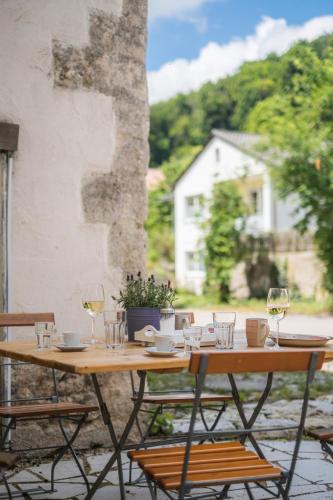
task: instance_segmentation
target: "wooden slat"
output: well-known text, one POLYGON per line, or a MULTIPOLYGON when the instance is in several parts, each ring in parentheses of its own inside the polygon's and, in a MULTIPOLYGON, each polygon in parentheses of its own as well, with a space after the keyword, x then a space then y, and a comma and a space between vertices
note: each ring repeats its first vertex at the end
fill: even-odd
POLYGON ((6 452, 0 452, 0 467, 3 468, 9 468, 13 466, 17 462, 18 458, 18 456, 12 453, 6 452))
MULTIPOLYGON (((196 454, 192 454, 190 458, 190 463, 195 464, 216 463, 229 462, 248 459, 249 460, 256 459, 257 456, 254 452, 246 450, 242 450, 240 451, 236 451, 196 454)), ((182 465, 184 460, 184 453, 183 455, 148 458, 141 458, 138 462, 141 467, 148 468, 152 467, 155 468, 163 468, 166 466, 175 466, 182 465)))
MULTIPOLYGON (((143 401, 144 403, 159 404, 172 404, 189 403, 193 403, 194 397, 195 397, 194 393, 180 394, 172 394, 167 395, 150 395, 144 396, 143 401)), ((229 395, 220 395, 204 393, 200 398, 201 402, 218 402, 229 401, 233 400, 233 397, 229 395)), ((137 397, 133 397, 132 400, 137 400, 137 397)))
MULTIPOLYGON (((309 365, 312 352, 318 352, 317 370, 321 368, 324 360, 325 354, 324 349, 293 350, 287 349, 288 350, 270 351, 266 350, 260 351, 245 351, 241 353, 232 351, 226 352, 207 352, 208 358, 208 366, 207 373, 218 373, 225 374, 229 373, 264 372, 279 372, 283 371, 287 372, 302 371, 308 370, 309 365)), ((194 374, 198 373, 202 351, 200 352, 194 352, 191 357, 189 371, 194 374)))
MULTIPOLYGON (((187 480, 191 482, 193 488, 198 487, 212 486, 220 484, 228 484, 248 482, 269 480, 270 479, 280 479, 282 470, 277 467, 272 466, 270 467, 258 467, 254 469, 248 469, 233 471, 228 471, 204 473, 188 473, 187 480)), ((180 485, 180 475, 167 477, 156 481, 160 486, 166 490, 179 489, 180 485)))
POLYGON ((333 428, 327 428, 329 429, 321 428, 320 429, 316 429, 309 431, 307 431, 307 435, 308 435, 315 438, 315 439, 322 440, 327 440, 332 439, 333 441, 333 428))
MULTIPOLYGON (((165 447, 153 448, 142 450, 133 450, 128 452, 128 456, 134 461, 141 459, 148 458, 154 458, 170 456, 183 456, 185 451, 185 446, 173 446, 171 447, 165 447)), ((216 443, 210 444, 192 445, 191 450, 191 455, 202 454, 203 452, 208 453, 222 452, 233 451, 245 451, 245 446, 239 442, 235 441, 230 442, 216 443)))
POLYGON ((35 404, 27 405, 5 406, 0 406, 0 417, 14 418, 21 418, 41 416, 53 416, 67 414, 82 414, 100 410, 96 405, 87 405, 72 403, 64 403, 57 403, 35 404))
POLYGON ((33 326, 37 322, 54 322, 54 312, 42 312, 40 313, 0 313, 0 327, 4 327, 29 326, 33 326))
MULTIPOLYGON (((228 462, 227 461, 210 463, 195 464, 189 463, 188 474, 207 474, 223 472, 240 471, 245 471, 254 470, 258 468, 270 468, 273 466, 264 459, 260 459, 257 457, 254 458, 228 462)), ((149 474, 154 480, 158 480, 172 476, 181 475, 182 471, 182 463, 178 466, 152 467, 144 467, 143 470, 149 474)))
MULTIPOLYGON (((158 358, 147 355, 142 347, 134 344, 127 344, 123 350, 111 353, 102 346, 95 348, 89 347, 86 351, 77 353, 60 352, 55 348, 38 351, 33 343, 24 343, 20 342, 0 342, 0 355, 14 359, 61 370, 65 372, 86 374, 84 373, 111 372, 141 370, 149 371, 174 368, 185 368, 189 366, 189 359, 181 355, 170 358, 158 358)), ((266 349, 250 349, 246 350, 234 350, 233 365, 229 361, 227 369, 231 372, 237 372, 237 358, 246 351, 250 354, 260 352, 264 353, 261 359, 264 365, 256 364, 254 371, 270 371, 273 367, 266 364, 265 359, 270 354, 277 355, 281 358, 285 354, 288 359, 299 352, 305 352, 309 355, 312 349, 302 349, 282 348, 281 353, 272 353, 266 349)), ((217 353, 221 356, 218 361, 225 363, 229 356, 229 352, 217 353)), ((327 359, 333 359, 333 349, 329 348, 320 351, 326 353, 327 359)), ((213 353, 214 350, 204 350, 213 353)))

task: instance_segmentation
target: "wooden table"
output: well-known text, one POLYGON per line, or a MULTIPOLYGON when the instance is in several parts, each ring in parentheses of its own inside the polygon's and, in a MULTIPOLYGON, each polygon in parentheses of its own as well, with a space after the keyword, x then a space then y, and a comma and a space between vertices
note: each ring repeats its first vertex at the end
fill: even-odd
MULTIPOLYGON (((55 348, 38 350, 34 343, 12 342, 0 342, 0 356, 6 357, 75 374, 90 374, 101 411, 104 423, 108 428, 113 446, 115 450, 86 497, 86 500, 91 499, 114 463, 117 461, 120 485, 121 499, 125 499, 125 489, 122 474, 121 453, 141 405, 144 394, 146 371, 162 371, 179 370, 189 366, 189 358, 180 354, 174 357, 166 358, 153 357, 148 355, 141 346, 133 344, 127 344, 122 351, 110 352, 99 346, 95 348, 88 348, 85 352, 71 353, 61 352, 55 348), (137 399, 134 404, 133 411, 119 440, 116 436, 108 407, 103 399, 98 381, 97 374, 103 372, 135 371, 139 372, 140 382, 137 399)), ((267 348, 248 348, 245 343, 244 335, 237 334, 233 352, 246 350, 250 351, 267 352, 267 348)), ((324 347, 326 361, 333 360, 333 344, 331 343, 324 347)), ((290 353, 292 348, 283 348, 290 353)))

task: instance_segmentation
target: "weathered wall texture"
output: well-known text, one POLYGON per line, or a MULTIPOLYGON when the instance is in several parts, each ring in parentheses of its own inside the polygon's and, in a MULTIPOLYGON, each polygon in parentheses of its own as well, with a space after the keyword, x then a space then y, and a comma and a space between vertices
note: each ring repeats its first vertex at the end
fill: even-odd
MULTIPOLYGON (((146 23, 147 0, 1 0, 0 33, 0 119, 20 124, 20 139, 14 167, 13 196, 13 311, 55 311, 58 329, 75 329, 89 335, 90 321, 81 308, 82 291, 86 283, 104 282, 108 296, 118 292, 124 273, 144 268, 145 262, 146 240, 143 226, 146 213, 145 177, 148 158, 148 114, 145 69, 146 23)), ((128 385, 123 375, 104 378, 104 385, 108 398, 116 396, 119 420, 122 424, 128 413, 128 385)), ((69 384, 61 386, 71 398, 91 400, 91 390, 86 379, 67 376, 69 384)), ((88 431, 81 433, 86 442, 106 442, 106 438, 91 425, 88 431)), ((34 380, 44 381, 40 371, 29 378, 30 391, 34 380)), ((102 325, 100 317, 97 325, 98 333, 102 335, 102 325)), ((16 379, 16 390, 20 389, 22 379, 16 379)), ((33 335, 21 332, 16 337, 33 335)), ((25 427, 24 439, 30 435, 25 427)))

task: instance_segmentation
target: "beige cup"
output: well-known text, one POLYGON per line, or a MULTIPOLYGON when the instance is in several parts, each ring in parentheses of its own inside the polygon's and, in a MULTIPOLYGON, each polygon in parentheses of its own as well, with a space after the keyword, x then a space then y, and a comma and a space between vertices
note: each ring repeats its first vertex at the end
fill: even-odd
POLYGON ((249 347, 263 347, 266 339, 269 333, 270 329, 269 330, 268 320, 264 318, 247 318, 246 321, 246 331, 247 343, 249 347))

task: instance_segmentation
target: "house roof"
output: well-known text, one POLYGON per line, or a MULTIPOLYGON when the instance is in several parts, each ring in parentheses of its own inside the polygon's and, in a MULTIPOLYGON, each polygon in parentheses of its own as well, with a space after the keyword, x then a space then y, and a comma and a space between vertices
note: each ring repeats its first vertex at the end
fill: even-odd
POLYGON ((259 156, 256 152, 254 148, 260 142, 261 136, 257 134, 253 134, 249 133, 232 131, 220 129, 212 129, 208 140, 201 150, 194 158, 188 166, 182 173, 174 183, 174 187, 178 182, 186 173, 191 167, 195 161, 201 154, 210 142, 212 138, 217 137, 223 141, 228 143, 237 148, 243 152, 251 156, 258 158, 259 156))
POLYGON ((211 135, 219 138, 241 149, 248 150, 251 155, 251 150, 259 141, 261 137, 257 134, 252 134, 243 132, 239 132, 226 130, 212 129, 211 135))

